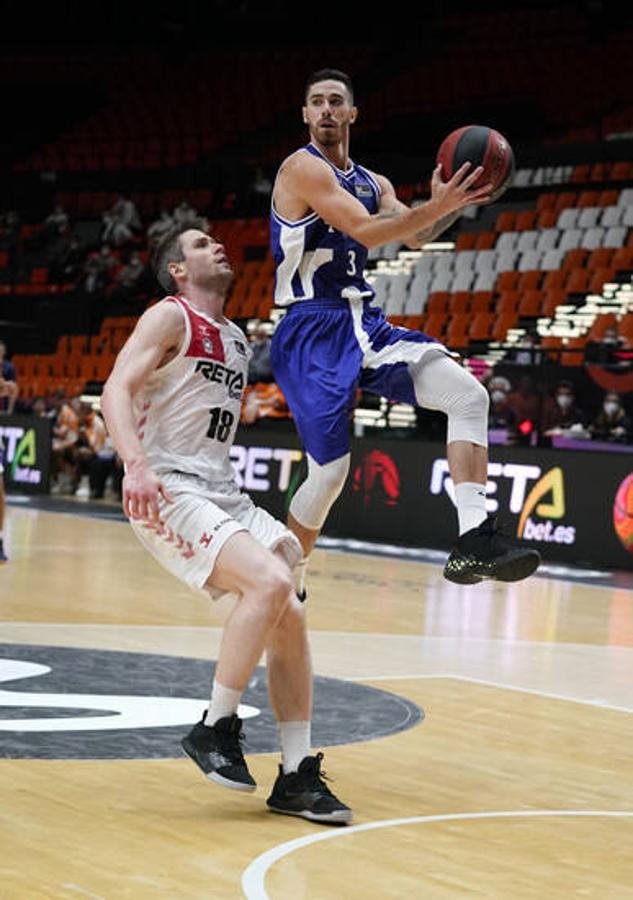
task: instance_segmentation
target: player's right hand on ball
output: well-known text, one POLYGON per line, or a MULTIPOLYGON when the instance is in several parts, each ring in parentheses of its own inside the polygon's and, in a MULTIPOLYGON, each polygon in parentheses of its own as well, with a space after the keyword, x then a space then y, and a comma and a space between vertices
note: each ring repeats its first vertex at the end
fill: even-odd
POLYGON ((467 162, 460 167, 448 181, 443 181, 441 174, 442 169, 441 164, 437 165, 433 172, 431 183, 431 197, 443 206, 443 215, 452 212, 472 204, 484 204, 490 200, 492 189, 492 183, 486 183, 476 188, 473 187, 484 171, 482 166, 477 166, 470 173, 471 163, 467 162))
POLYGON ((174 501, 157 475, 148 466, 135 466, 126 471, 122 485, 122 500, 123 510, 126 516, 131 519, 138 519, 152 523, 158 522, 160 516, 159 505, 159 496, 169 503, 174 501))

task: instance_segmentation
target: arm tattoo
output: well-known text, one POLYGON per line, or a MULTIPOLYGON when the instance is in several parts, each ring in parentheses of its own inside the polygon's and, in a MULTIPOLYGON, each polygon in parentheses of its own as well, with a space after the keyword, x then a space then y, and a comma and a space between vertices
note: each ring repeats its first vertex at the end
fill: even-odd
POLYGON ((414 239, 421 244, 434 240, 438 237, 454 223, 461 214, 461 210, 453 212, 446 216, 440 219, 431 226, 415 234, 414 239))

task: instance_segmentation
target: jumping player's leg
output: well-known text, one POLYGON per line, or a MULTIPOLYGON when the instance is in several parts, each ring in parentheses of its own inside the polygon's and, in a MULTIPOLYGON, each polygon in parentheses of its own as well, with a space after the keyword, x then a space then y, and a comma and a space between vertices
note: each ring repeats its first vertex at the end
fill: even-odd
POLYGON ((417 402, 421 406, 442 411, 447 415, 447 459, 454 486, 459 524, 459 536, 444 570, 445 578, 460 584, 471 584, 489 578, 505 581, 519 580, 533 573, 540 563, 540 555, 534 550, 514 545, 497 534, 495 520, 487 516, 485 501, 488 459, 487 444, 488 394, 484 387, 467 371, 446 355, 433 353, 410 367, 417 402))
POLYGON ((303 558, 295 569, 295 574, 297 589, 301 596, 304 591, 304 581, 307 562, 331 507, 342 491, 349 471, 350 455, 348 451, 343 456, 322 464, 318 463, 310 454, 306 453, 308 468, 307 476, 293 497, 289 509, 287 525, 298 539, 303 549, 303 558))
POLYGON ((488 392, 474 376, 445 354, 430 351, 420 362, 410 366, 417 404, 425 408, 443 411, 447 416, 447 457, 449 469, 455 490, 460 535, 481 524, 487 517, 485 505, 485 491, 487 479, 488 453, 488 392))

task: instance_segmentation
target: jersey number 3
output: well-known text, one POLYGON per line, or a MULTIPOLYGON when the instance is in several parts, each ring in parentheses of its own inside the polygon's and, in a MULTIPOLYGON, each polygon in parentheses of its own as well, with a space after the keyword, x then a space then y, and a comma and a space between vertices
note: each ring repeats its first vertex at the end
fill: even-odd
POLYGON ((209 427, 207 433, 207 437, 217 440, 221 442, 226 442, 230 435, 234 419, 233 413, 220 407, 215 407, 210 410, 211 417, 209 427))

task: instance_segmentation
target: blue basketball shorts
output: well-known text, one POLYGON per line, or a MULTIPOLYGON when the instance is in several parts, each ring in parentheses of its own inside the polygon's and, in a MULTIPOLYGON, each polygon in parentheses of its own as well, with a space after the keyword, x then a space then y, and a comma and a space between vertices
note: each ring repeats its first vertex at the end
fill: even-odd
POLYGON ((395 401, 416 404, 415 390, 409 366, 420 361, 429 350, 449 353, 444 346, 423 333, 393 326, 386 319, 382 310, 359 297, 348 300, 306 300, 293 303, 273 334, 271 356, 275 379, 287 401, 307 453, 322 465, 347 454, 350 449, 350 427, 357 388, 395 401))

